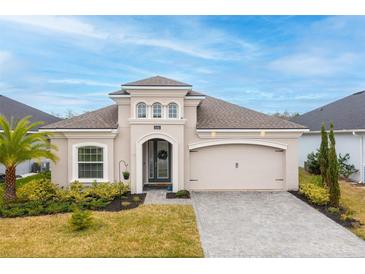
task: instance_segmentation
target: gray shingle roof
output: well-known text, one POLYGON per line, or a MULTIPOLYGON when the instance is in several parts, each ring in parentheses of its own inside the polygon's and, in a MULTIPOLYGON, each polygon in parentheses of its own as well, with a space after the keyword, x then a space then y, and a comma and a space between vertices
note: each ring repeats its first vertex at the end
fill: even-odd
POLYGON ((365 91, 361 91, 326 105, 313 110, 293 119, 293 121, 304 125, 308 127, 312 131, 319 131, 323 121, 329 127, 330 120, 334 122, 334 129, 337 130, 361 129, 365 129, 365 91))
POLYGON ((268 115, 227 102, 213 97, 207 96, 198 107, 197 112, 197 128, 200 129, 300 129, 304 128, 303 126, 289 121, 268 115))
POLYGON ((118 106, 115 104, 94 111, 85 113, 81 115, 68 119, 63 120, 46 126, 42 127, 42 129, 114 129, 118 127, 118 106))
MULTIPOLYGON (((300 129, 305 127, 295 123, 261 113, 226 102, 222 100, 207 96, 198 107, 197 112, 197 128, 200 129, 300 129)), ((118 109, 117 105, 113 105, 72 118, 61 121, 42 128, 55 129, 113 129, 118 127, 118 109)))
POLYGON ((22 119, 26 116, 31 116, 30 121, 33 122, 37 122, 42 121, 45 125, 56 122, 61 120, 61 119, 32 107, 14 100, 5 96, 0 95, 0 113, 10 120, 12 116, 16 120, 22 119))
POLYGON ((191 85, 189 84, 178 81, 160 76, 156 76, 152 77, 136 81, 123 84, 122 86, 162 86, 181 87, 191 87, 191 85))

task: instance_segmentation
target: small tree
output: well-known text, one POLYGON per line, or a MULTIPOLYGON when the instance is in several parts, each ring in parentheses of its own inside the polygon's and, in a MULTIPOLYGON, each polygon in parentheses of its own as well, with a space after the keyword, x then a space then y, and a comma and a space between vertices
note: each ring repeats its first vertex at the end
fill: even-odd
POLYGON ((329 164, 328 161, 328 137, 325 126, 325 125, 324 121, 322 124, 321 131, 321 143, 319 151, 318 159, 320 167, 320 171, 322 179, 322 183, 328 186, 327 172, 329 164))
POLYGON ((40 160, 43 158, 47 158, 55 162, 58 159, 54 152, 57 148, 49 142, 47 132, 39 132, 30 134, 28 133, 33 130, 43 123, 41 122, 32 123, 29 121, 30 117, 26 117, 14 123, 14 120, 8 121, 4 116, 0 115, 0 128, 3 130, 0 133, 0 164, 5 165, 5 171, 4 202, 10 202, 16 200, 16 167, 22 162, 33 159, 40 160))
POLYGON ((335 145, 335 138, 333 130, 334 126, 333 127, 333 122, 331 122, 330 127, 330 131, 329 135, 330 145, 328 153, 328 164, 327 177, 329 189, 330 199, 330 205, 333 207, 337 207, 339 206, 340 194, 340 189, 338 181, 338 163, 335 145))

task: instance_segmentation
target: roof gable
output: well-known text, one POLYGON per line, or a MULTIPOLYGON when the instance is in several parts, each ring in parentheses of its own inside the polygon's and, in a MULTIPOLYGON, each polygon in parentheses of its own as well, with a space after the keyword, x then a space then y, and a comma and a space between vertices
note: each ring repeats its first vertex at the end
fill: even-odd
MULTIPOLYGON (((54 116, 32 107, 2 95, 0 95, 0 114, 5 116, 9 120, 12 116, 15 120, 19 120, 27 116, 31 116, 30 120, 32 123, 41 121, 45 125, 56 122, 62 120, 59 118, 54 116)), ((35 128, 38 129, 39 127, 35 128)))
POLYGON ((312 131, 319 131, 323 122, 325 122, 328 128, 330 122, 333 121, 335 130, 342 130, 365 129, 365 91, 360 91, 336 101, 303 114, 298 117, 294 118, 293 121, 304 125, 308 127, 312 131))
POLYGON ((160 76, 155 76, 153 77, 152 77, 136 81, 123 84, 122 86, 157 86, 176 87, 191 87, 191 85, 183 82, 178 81, 164 77, 160 76))

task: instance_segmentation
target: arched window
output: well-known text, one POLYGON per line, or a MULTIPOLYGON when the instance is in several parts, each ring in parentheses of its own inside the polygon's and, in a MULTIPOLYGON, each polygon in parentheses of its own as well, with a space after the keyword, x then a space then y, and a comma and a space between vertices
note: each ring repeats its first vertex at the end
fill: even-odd
POLYGON ((96 146, 83 146, 78 148, 78 163, 77 161, 78 169, 78 179, 100 179, 104 178, 104 148, 96 146))
POLYGON ((162 107, 160 103, 154 103, 152 106, 152 117, 155 118, 161 118, 162 116, 162 107))
POLYGON ((137 112, 137 118, 146 118, 146 104, 144 103, 138 103, 136 108, 137 112))
POLYGON ((168 118, 178 118, 178 105, 175 103, 170 103, 168 106, 168 118))

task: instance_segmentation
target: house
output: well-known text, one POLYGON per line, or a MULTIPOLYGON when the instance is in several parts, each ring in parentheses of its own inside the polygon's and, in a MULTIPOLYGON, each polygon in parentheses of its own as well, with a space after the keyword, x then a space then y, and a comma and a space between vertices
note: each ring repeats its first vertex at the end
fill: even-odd
POLYGON ((146 185, 171 185, 174 192, 182 189, 195 190, 297 190, 298 183, 299 138, 306 129, 301 125, 264 114, 194 91, 191 85, 159 76, 123 84, 119 90, 108 95, 115 103, 109 106, 69 119, 45 126, 41 130, 53 132, 51 142, 59 147, 58 155, 60 159, 52 168, 52 181, 63 186, 75 180, 86 183, 124 180, 121 174, 126 168, 130 173, 129 183, 133 193, 141 193, 146 185))
POLYGON ((349 152, 350 158, 348 163, 353 164, 359 171, 349 178, 360 182, 364 182, 364 146, 365 120, 365 91, 361 91, 321 107, 317 108, 292 120, 306 126, 311 130, 309 132, 305 132, 300 139, 300 165, 303 166, 308 154, 315 151, 319 148, 321 140, 320 132, 323 121, 329 129, 330 120, 334 122, 334 129, 336 141, 336 153, 344 155, 349 152))
MULTIPOLYGON (((56 122, 61 120, 61 119, 32 107, 14 100, 5 96, 0 95, 0 115, 6 116, 5 117, 10 120, 12 116, 14 120, 19 120, 27 116, 31 116, 30 121, 34 123, 35 122, 43 121, 44 125, 56 122)), ((31 172, 31 167, 34 161, 26 161, 19 165, 18 164, 16 171, 17 175, 20 175, 31 172)), ((0 173, 5 173, 5 167, 0 164, 0 173)), ((34 132, 28 132, 33 133, 38 131, 39 125, 34 132)), ((48 163, 48 161, 44 161, 44 164, 48 163)))

